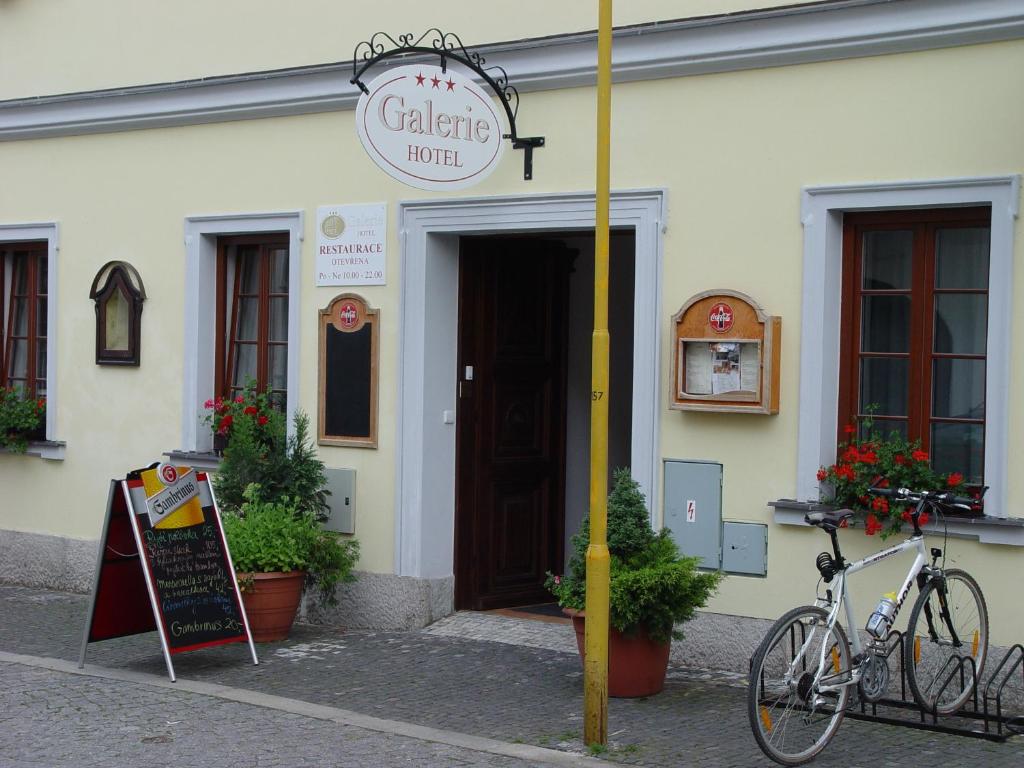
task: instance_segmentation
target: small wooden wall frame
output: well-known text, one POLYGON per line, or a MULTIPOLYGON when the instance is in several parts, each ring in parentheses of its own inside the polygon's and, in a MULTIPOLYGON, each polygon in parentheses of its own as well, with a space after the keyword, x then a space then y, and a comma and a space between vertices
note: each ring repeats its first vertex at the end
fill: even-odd
POLYGON ((371 308, 362 297, 352 293, 344 293, 335 297, 319 314, 318 441, 320 445, 377 448, 378 372, 379 348, 379 310, 371 308))
POLYGON ((95 361, 96 365, 139 366, 141 354, 141 315, 146 294, 142 280, 137 270, 126 261, 109 261, 99 269, 90 288, 90 297, 93 301, 96 316, 95 361))
POLYGON ((743 293, 726 289, 701 292, 689 299, 673 317, 670 408, 677 410, 742 413, 777 414, 779 410, 779 383, 781 340, 781 317, 767 315, 758 303, 743 293))

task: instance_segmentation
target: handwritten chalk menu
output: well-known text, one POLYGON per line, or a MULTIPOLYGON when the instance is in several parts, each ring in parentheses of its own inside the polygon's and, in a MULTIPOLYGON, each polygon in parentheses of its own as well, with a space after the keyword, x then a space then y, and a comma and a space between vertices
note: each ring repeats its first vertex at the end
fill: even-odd
POLYGON ((170 655, 226 643, 249 642, 254 664, 257 661, 237 583, 208 476, 186 467, 158 464, 146 469, 134 471, 123 481, 113 481, 98 562, 90 619, 83 642, 79 666, 83 663, 88 642, 158 629, 170 678, 175 679, 170 655), (144 595, 148 597, 150 617, 141 616, 144 595), (130 603, 117 606, 117 595, 130 595, 130 603))

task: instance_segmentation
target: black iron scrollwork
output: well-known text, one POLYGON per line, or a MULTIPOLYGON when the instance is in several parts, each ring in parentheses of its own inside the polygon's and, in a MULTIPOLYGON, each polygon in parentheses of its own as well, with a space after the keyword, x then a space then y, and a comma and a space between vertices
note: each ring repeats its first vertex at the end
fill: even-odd
POLYGON ((369 91, 361 79, 365 72, 383 60, 420 54, 439 55, 442 71, 446 71, 447 60, 455 60, 481 77, 499 98, 508 119, 509 133, 503 135, 503 139, 510 139, 513 149, 524 149, 524 180, 532 180, 532 155, 534 147, 544 147, 544 137, 519 137, 517 133, 516 120, 519 104, 519 94, 516 88, 509 84, 507 72, 501 67, 496 65, 487 66, 486 59, 479 53, 467 50, 458 35, 431 28, 418 37, 411 33, 398 34, 397 39, 386 32, 375 32, 368 41, 360 42, 355 48, 353 58, 353 76, 350 81, 365 94, 369 91))

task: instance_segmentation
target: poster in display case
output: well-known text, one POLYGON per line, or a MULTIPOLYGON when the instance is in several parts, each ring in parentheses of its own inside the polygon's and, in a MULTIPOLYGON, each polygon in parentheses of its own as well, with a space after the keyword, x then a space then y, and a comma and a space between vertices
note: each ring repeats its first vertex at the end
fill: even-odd
POLYGON ((673 318, 673 364, 671 408, 681 410, 738 412, 778 414, 779 393, 778 387, 781 318, 767 315, 753 299, 738 292, 727 290, 701 292, 690 299, 673 318))

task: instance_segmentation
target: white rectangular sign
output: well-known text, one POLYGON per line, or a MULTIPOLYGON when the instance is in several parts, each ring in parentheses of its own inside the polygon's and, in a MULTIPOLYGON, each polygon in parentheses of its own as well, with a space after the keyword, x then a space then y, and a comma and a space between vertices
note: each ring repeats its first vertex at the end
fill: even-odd
POLYGON ((387 236, 386 217, 387 205, 381 204, 321 206, 317 208, 317 231, 316 286, 355 285, 382 285, 386 283, 386 240, 387 236))
POLYGON ((695 500, 687 500, 686 507, 686 519, 688 523, 693 523, 696 519, 696 504, 695 500))

